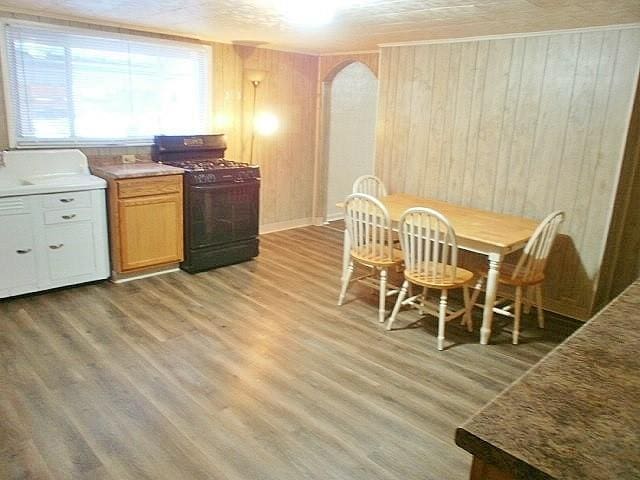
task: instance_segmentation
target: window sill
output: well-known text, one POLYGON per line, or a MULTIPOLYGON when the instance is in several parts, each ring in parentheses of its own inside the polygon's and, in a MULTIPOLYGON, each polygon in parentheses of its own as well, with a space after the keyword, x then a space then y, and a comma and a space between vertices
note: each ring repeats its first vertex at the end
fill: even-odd
POLYGON ((37 144, 22 144, 9 147, 16 150, 56 149, 73 149, 96 148, 107 148, 111 149, 126 148, 150 147, 155 144, 151 141, 147 142, 116 143, 75 143, 63 144, 57 143, 45 144, 41 143, 37 144))

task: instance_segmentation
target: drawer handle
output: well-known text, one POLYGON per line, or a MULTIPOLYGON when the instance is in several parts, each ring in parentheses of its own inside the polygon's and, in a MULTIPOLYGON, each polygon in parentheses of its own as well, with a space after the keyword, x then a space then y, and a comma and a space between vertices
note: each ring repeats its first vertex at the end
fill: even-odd
POLYGON ((26 249, 20 249, 16 250, 16 253, 19 254, 26 254, 32 251, 32 249, 30 248, 26 249))
POLYGON ((57 245, 49 245, 49 248, 55 250, 62 248, 64 245, 65 244, 61 243, 57 245))
POLYGON ((62 215, 62 218, 66 220, 72 219, 77 216, 75 215, 77 214, 72 214, 68 215, 62 215))
POLYGON ((59 202, 65 203, 69 203, 74 201, 74 198, 63 198, 59 199, 61 201, 59 202))

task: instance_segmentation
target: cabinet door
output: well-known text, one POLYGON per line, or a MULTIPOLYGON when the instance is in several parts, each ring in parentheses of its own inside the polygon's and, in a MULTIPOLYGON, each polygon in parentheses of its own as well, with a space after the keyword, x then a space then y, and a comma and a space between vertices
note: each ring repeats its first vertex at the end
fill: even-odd
POLYGON ((32 223, 32 217, 29 213, 20 215, 12 215, 0 216, 0 265, 0 290, 24 286, 36 283, 36 264, 34 248, 34 241, 32 223))
POLYGON ((183 261, 183 229, 182 194, 169 194, 137 198, 118 199, 121 270, 125 271, 173 262, 183 261))
POLYGON ((45 227, 45 236, 49 277, 53 282, 65 279, 90 274, 96 271, 94 248, 93 224, 83 223, 45 227))

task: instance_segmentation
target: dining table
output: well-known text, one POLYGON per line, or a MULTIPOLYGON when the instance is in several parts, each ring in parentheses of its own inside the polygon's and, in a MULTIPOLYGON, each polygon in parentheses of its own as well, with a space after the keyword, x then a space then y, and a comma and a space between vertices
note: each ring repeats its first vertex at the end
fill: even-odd
MULTIPOLYGON (((425 207, 438 211, 446 217, 455 230, 458 248, 484 255, 488 258, 487 280, 482 325, 480 331, 480 344, 487 345, 490 339, 493 319, 493 313, 498 287, 499 270, 505 256, 523 248, 536 229, 538 222, 528 218, 462 206, 440 200, 428 198, 402 193, 394 193, 379 199, 387 209, 395 231, 403 213, 408 209, 414 207, 425 207)), ((345 227, 343 249, 343 276, 347 269, 350 259, 350 237, 345 227)), ((340 202, 337 207, 343 208, 344 204, 340 202)))

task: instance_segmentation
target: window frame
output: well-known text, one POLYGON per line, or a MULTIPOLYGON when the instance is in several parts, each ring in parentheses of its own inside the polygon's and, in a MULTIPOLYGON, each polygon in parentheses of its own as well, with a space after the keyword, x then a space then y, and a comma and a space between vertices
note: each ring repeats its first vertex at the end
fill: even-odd
POLYGON ((92 28, 87 28, 55 24, 44 22, 17 19, 9 17, 0 17, 0 68, 2 75, 2 88, 4 112, 0 111, 0 117, 3 112, 6 123, 9 145, 11 149, 40 149, 86 147, 124 147, 147 146, 153 145, 153 139, 145 140, 123 139, 91 140, 75 141, 71 139, 58 141, 48 140, 31 144, 18 144, 15 120, 17 115, 13 107, 8 56, 7 33, 7 27, 13 25, 22 25, 47 29, 64 33, 77 33, 101 38, 114 39, 123 39, 184 47, 190 45, 196 46, 205 50, 206 94, 205 100, 207 115, 205 127, 209 130, 213 128, 214 74, 213 68, 214 62, 212 45, 193 39, 177 40, 157 37, 141 33, 121 33, 109 30, 99 30, 99 24, 92 28))

